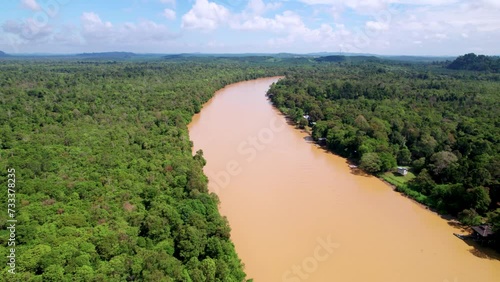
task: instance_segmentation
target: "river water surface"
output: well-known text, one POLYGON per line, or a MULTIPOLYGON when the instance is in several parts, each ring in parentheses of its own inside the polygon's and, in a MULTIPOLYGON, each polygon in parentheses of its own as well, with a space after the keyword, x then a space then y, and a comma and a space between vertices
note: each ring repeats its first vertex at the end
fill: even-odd
POLYGON ((219 91, 193 119, 188 129, 196 151, 202 148, 207 164, 204 170, 209 178, 209 189, 219 195, 221 213, 227 217, 231 227, 231 236, 248 276, 258 282, 340 281, 397 282, 405 281, 432 282, 500 281, 500 260, 478 250, 452 235, 463 231, 446 220, 397 193, 377 178, 354 174, 349 168, 346 160, 327 152, 310 142, 306 134, 287 124, 284 117, 270 104, 265 95, 268 87, 279 78, 267 78, 233 84, 219 91))

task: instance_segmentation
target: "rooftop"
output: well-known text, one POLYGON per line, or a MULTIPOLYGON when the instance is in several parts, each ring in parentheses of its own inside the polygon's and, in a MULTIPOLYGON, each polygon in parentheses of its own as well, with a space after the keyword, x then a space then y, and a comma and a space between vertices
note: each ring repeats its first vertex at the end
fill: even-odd
POLYGON ((480 225, 478 226, 473 226, 472 228, 474 231, 475 232, 484 237, 486 237, 493 234, 493 232, 491 226, 487 225, 480 225))

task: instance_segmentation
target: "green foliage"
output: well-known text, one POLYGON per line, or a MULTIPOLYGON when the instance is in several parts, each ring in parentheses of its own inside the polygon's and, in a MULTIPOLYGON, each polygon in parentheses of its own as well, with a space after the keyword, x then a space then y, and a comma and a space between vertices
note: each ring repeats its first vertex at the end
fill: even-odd
POLYGON ((448 68, 458 70, 464 70, 483 71, 500 72, 500 58, 496 57, 491 57, 483 55, 477 55, 473 53, 470 53, 465 55, 457 57, 450 65, 449 63, 448 68))
POLYGON ((487 211, 490 205, 491 201, 489 194, 487 189, 483 187, 475 187, 467 190, 467 198, 469 202, 469 206, 483 214, 487 211))
POLYGON ((387 172, 381 175, 381 177, 386 181, 396 186, 405 184, 405 185, 409 184, 407 183, 416 177, 415 176, 412 172, 408 172, 407 175, 404 176, 397 173, 391 172, 387 172))
POLYGON ((396 190, 406 195, 410 198, 413 199, 418 202, 426 205, 430 205, 430 203, 427 196, 421 193, 414 190, 410 189, 405 185, 398 185, 397 187, 396 185, 396 190))
POLYGON ((376 153, 367 153, 362 156, 360 164, 360 167, 364 170, 368 172, 374 173, 381 172, 383 164, 380 156, 376 153))
MULTIPOLYGON (((5 180, 7 168, 15 168, 18 188, 16 208, 18 224, 17 235, 20 279, 32 281, 244 281, 245 274, 230 239, 228 222, 218 213, 216 196, 208 194, 207 180, 203 173, 204 159, 201 150, 193 156, 187 126, 192 117, 212 96, 215 91, 233 82, 282 73, 282 68, 256 66, 240 62, 218 60, 170 62, 126 62, 109 64, 103 61, 10 61, 0 63, 0 179, 5 180), (190 261, 200 262, 191 266, 190 261)), ((6 253, 6 236, 0 236, 0 253, 6 253)), ((1 231, 6 227, 6 212, 0 215, 1 231)))
MULTIPOLYGON (((361 168, 368 172, 377 174, 391 170, 398 165, 412 165, 411 170, 417 174, 416 178, 406 183, 397 185, 398 190, 421 202, 429 205, 445 213, 456 215, 465 210, 477 212, 479 217, 483 217, 500 202, 499 164, 500 154, 500 77, 497 73, 498 58, 466 54, 451 64, 450 68, 484 70, 489 72, 466 72, 450 70, 441 64, 412 64, 371 60, 350 62, 341 57, 322 58, 318 64, 305 66, 287 73, 287 77, 271 87, 267 94, 278 109, 287 109, 286 113, 321 113, 312 131, 312 138, 326 143, 327 148, 340 155, 358 161, 361 168)), ((469 222, 477 221, 477 217, 464 214, 463 219, 469 222)))
POLYGON ((452 165, 458 161, 458 159, 453 153, 446 151, 441 151, 432 155, 430 159, 431 163, 429 166, 433 172, 437 175, 441 174, 446 170, 452 165))
POLYGON ((409 184, 409 187, 414 190, 428 195, 429 194, 433 191, 436 186, 436 183, 428 172, 427 169, 423 169, 417 176, 416 178, 412 180, 409 184))
POLYGON ((300 117, 297 122, 298 127, 302 129, 304 129, 308 124, 308 123, 307 119, 306 119, 302 117, 300 117))
POLYGON ((461 212, 458 215, 459 220, 463 223, 471 226, 476 225, 478 225, 482 223, 482 217, 473 209, 466 209, 461 212))
MULTIPOLYGON (((397 157, 397 163, 401 164, 402 165, 409 165, 411 162, 411 151, 406 147, 404 147, 400 150, 399 151, 397 157)), ((425 160, 424 163, 425 165, 425 160)))
MULTIPOLYGON (((324 138, 329 149, 343 156, 358 159, 365 170, 377 173, 393 169, 397 162, 401 165, 412 164, 418 175, 416 179, 396 186, 398 190, 421 202, 461 217, 465 221, 476 222, 478 217, 490 212, 489 220, 498 231, 498 210, 492 212, 500 200, 499 140, 500 136, 500 78, 494 73, 460 72, 443 69, 438 65, 412 65, 383 62, 379 60, 333 63, 304 60, 289 62, 268 58, 174 59, 161 62, 100 62, 87 59, 80 61, 4 61, 0 63, 0 178, 5 179, 8 166, 16 169, 19 204, 16 208, 18 224, 24 227, 17 230, 20 276, 21 280, 36 281, 245 281, 245 274, 230 239, 230 228, 217 209, 217 197, 208 193, 203 168, 205 162, 201 150, 193 156, 186 125, 217 90, 232 82, 285 73, 288 77, 272 86, 268 94, 275 105, 293 119, 307 125, 303 115, 308 114, 315 124, 312 135, 315 140, 324 138)), ((6 236, 0 236, 0 253, 6 254, 6 236)), ((6 214, 0 215, 0 230, 5 230, 6 214)))
POLYGON ((493 211, 488 214, 489 222, 491 223, 493 230, 493 231, 497 232, 500 231, 500 208, 497 208, 497 209, 493 211))

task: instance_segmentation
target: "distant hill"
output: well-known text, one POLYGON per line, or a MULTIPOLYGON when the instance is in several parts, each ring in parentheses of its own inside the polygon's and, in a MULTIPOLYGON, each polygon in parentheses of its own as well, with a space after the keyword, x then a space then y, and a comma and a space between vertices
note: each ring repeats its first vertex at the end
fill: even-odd
POLYGON ((109 59, 126 59, 134 57, 138 56, 137 55, 137 54, 130 52, 101 52, 97 53, 84 53, 75 55, 75 56, 80 57, 98 59, 96 58, 109 59))
POLYGON ((268 60, 274 57, 269 56, 255 56, 237 57, 231 57, 221 56, 216 58, 230 60, 234 61, 251 62, 260 62, 268 60))
POLYGON ((243 63, 248 64, 262 63, 267 64, 274 64, 291 63, 293 64, 306 63, 311 61, 312 56, 306 55, 298 55, 286 53, 273 54, 261 53, 228 54, 212 54, 190 53, 185 53, 181 54, 172 54, 161 57, 166 60, 175 61, 179 61, 190 60, 194 58, 198 60, 210 61, 215 60, 223 60, 243 63))
POLYGON ((426 63, 448 61, 454 60, 457 57, 445 56, 406 56, 402 55, 400 56, 380 56, 383 58, 389 60, 405 62, 426 63))
POLYGON ((2 51, 0 51, 0 57, 8 57, 11 56, 2 51))
POLYGON ((162 57, 164 59, 170 60, 171 59, 181 59, 185 58, 202 57, 211 57, 214 55, 209 55, 198 53, 181 53, 179 54, 169 54, 162 57))
POLYGON ((451 63, 448 66, 449 69, 460 70, 487 71, 496 73, 500 72, 500 58, 496 57, 492 57, 483 55, 477 55, 473 53, 469 53, 464 55, 457 58, 451 63))
POLYGON ((377 55, 366 53, 352 53, 330 52, 320 52, 318 53, 297 54, 295 53, 240 53, 236 54, 232 53, 189 53, 169 54, 162 56, 163 59, 170 60, 183 60, 193 58, 220 58, 250 61, 270 61, 270 58, 274 58, 276 61, 285 60, 288 62, 309 62, 312 60, 319 62, 356 62, 360 63, 365 62, 373 62, 390 61, 416 63, 427 63, 451 60, 455 59, 457 57, 448 57, 442 56, 438 57, 434 56, 399 56, 377 55))
POLYGON ((382 60, 374 56, 353 56, 335 55, 331 55, 329 56, 325 56, 314 59, 319 62, 377 62, 382 60))
POLYGON ((359 53, 341 52, 317 52, 313 53, 309 53, 305 55, 317 57, 337 56, 361 56, 365 57, 370 56, 376 56, 376 54, 366 53, 359 53))
POLYGON ((290 58, 305 57, 309 57, 309 55, 300 54, 284 53, 225 53, 181 53, 179 54, 169 54, 162 57, 165 59, 192 58, 194 57, 197 58, 258 58, 263 57, 261 58, 267 57, 267 58, 271 57, 276 58, 290 58))
POLYGON ((346 58, 345 56, 337 55, 334 55, 330 56, 325 56, 317 58, 316 61, 321 62, 342 62, 346 60, 346 58))

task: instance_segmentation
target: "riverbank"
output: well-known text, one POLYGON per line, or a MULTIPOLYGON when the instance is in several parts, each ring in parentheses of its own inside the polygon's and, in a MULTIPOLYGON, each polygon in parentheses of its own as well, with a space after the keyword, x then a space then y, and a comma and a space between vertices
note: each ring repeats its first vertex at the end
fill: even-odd
POLYGON ((312 144, 311 135, 287 124, 285 116, 270 103, 265 94, 274 80, 262 79, 230 85, 220 92, 194 117, 188 129, 195 151, 201 148, 207 161, 204 171, 208 178, 209 190, 218 194, 220 202, 219 208, 231 227, 231 238, 238 254, 245 266, 245 272, 256 281, 297 281, 302 279, 293 270, 301 269, 311 282, 338 281, 373 281, 377 282, 453 280, 456 276, 461 281, 494 281, 500 274, 500 262, 482 259, 470 254, 472 247, 452 234, 463 232, 447 220, 414 204, 395 193, 377 178, 353 173, 344 159, 312 144), (320 250, 316 260, 314 255, 327 242, 332 248, 320 250))
MULTIPOLYGON (((363 174, 373 176, 377 178, 392 189, 392 190, 409 199, 414 203, 421 207, 434 213, 439 216, 447 219, 465 229, 470 227, 461 223, 457 217, 447 214, 441 213, 432 206, 427 203, 427 196, 410 189, 406 186, 406 182, 414 178, 416 176, 412 174, 406 179, 404 183, 397 181, 393 178, 387 176, 388 172, 376 174, 372 174, 365 171, 360 168, 356 160, 345 158, 347 164, 354 174, 361 175, 363 174)), ((280 109, 273 106, 276 109, 286 118, 288 124, 295 127, 298 130, 308 135, 312 143, 330 153, 342 158, 344 157, 337 154, 331 150, 325 145, 320 143, 314 139, 312 135, 313 131, 313 127, 307 126, 301 128, 297 122, 285 112, 280 109)), ((273 102, 269 99, 271 103, 273 102)))
MULTIPOLYGON (((345 166, 349 167, 351 174, 363 176, 373 176, 389 187, 399 195, 409 200, 414 205, 429 212, 434 215, 439 217, 446 221, 448 225, 458 229, 460 231, 452 233, 456 237, 460 238, 469 245, 475 247, 471 251, 474 255, 483 258, 500 259, 500 253, 491 246, 484 246, 465 238, 469 235, 473 233, 471 226, 463 223, 455 216, 448 214, 439 212, 433 205, 429 205, 429 200, 426 196, 407 187, 407 182, 415 178, 414 174, 410 172, 404 176, 398 176, 396 171, 392 171, 376 174, 371 174, 359 168, 357 161, 349 158, 345 158, 328 149, 326 145, 320 143, 313 139, 312 133, 314 128, 307 126, 303 128, 288 115, 279 109, 273 106, 280 114, 284 116, 288 124, 301 133, 308 135, 304 139, 309 143, 311 143, 325 151, 338 157, 345 159, 345 166), (465 237, 460 235, 466 235, 465 237)), ((454 240, 451 234, 449 239, 454 240)))

